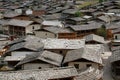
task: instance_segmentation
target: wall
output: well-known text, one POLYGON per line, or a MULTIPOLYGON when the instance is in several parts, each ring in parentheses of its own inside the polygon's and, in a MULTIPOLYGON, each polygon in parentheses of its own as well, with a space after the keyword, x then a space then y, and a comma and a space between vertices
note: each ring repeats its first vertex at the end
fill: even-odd
POLYGON ((3 31, 4 34, 13 35, 20 36, 24 36, 25 34, 25 28, 24 27, 12 26, 4 26, 3 31))
POLYGON ((67 65, 72 66, 74 66, 74 64, 79 64, 79 69, 82 69, 80 70, 85 69, 88 67, 85 65, 89 64, 92 64, 91 68, 92 67, 96 69, 100 68, 99 67, 98 64, 90 62, 71 62, 67 65))
POLYGON ((28 63, 23 65, 22 64, 22 69, 26 70, 33 69, 39 69, 42 68, 40 69, 45 68, 51 68, 56 67, 54 65, 42 63, 28 63))
POLYGON ((55 38, 57 36, 53 33, 52 33, 45 31, 34 31, 36 37, 45 38, 55 38))
POLYGON ((33 25, 28 25, 30 26, 26 27, 26 33, 33 33, 33 30, 37 30, 41 28, 41 25, 39 24, 31 24, 33 25))
POLYGON ((46 12, 43 10, 34 10, 33 13, 33 15, 37 16, 41 16, 45 14, 46 12))
POLYGON ((26 16, 21 16, 23 15, 12 18, 14 19, 25 20, 31 20, 30 17, 26 16))
POLYGON ((120 40, 120 34, 114 34, 114 40, 120 40))
POLYGON ((75 33, 58 33, 58 38, 61 39, 73 39, 77 38, 77 34, 75 33))

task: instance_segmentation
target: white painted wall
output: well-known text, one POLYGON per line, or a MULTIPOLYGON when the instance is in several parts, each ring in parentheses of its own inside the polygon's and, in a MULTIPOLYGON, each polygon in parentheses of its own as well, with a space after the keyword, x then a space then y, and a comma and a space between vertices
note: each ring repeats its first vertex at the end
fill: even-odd
POLYGON ((114 40, 120 40, 120 34, 114 34, 114 40))
POLYGON ((32 54, 34 52, 25 52, 21 51, 23 52, 15 51, 11 53, 11 56, 26 56, 28 54, 32 54))
POLYGON ((41 25, 39 24, 31 24, 33 25, 28 25, 30 26, 26 27, 26 33, 33 33, 34 30, 37 30, 41 28, 41 25), (34 27, 34 28, 33 29, 33 27, 34 27))
POLYGON ((26 70, 35 69, 39 69, 40 66, 42 69, 45 68, 49 68, 56 67, 54 65, 42 63, 26 63, 28 64, 24 64, 22 67, 22 69, 26 70))
POLYGON ((3 18, 3 14, 0 13, 0 19, 2 19, 3 18))
POLYGON ((91 68, 92 67, 96 69, 100 68, 99 67, 98 64, 90 62, 71 62, 67 65, 72 66, 74 66, 74 64, 79 64, 79 68, 80 70, 85 69, 88 67, 85 65, 89 64, 92 64, 91 68))
POLYGON ((34 31, 36 37, 45 38, 56 38, 55 34, 53 33, 48 32, 44 31, 34 31))

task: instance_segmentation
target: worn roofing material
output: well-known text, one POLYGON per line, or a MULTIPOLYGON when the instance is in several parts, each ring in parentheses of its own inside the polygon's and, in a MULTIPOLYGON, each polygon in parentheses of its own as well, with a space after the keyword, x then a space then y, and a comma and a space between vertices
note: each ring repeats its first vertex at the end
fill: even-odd
POLYGON ((73 9, 68 9, 66 10, 65 10, 61 13, 68 14, 74 14, 79 10, 73 9))
POLYGON ((22 37, 20 38, 10 42, 7 44, 5 45, 7 46, 16 44, 22 42, 29 41, 36 42, 40 42, 41 39, 37 37, 33 36, 29 36, 31 35, 24 37, 22 37))
POLYGON ((110 13, 120 13, 120 9, 111 9, 107 11, 110 13))
POLYGON ((96 51, 88 48, 80 48, 80 49, 68 51, 68 53, 66 55, 64 62, 65 63, 77 60, 82 59, 86 59, 86 60, 94 62, 102 65, 102 60, 100 54, 96 53, 96 51), (74 54, 73 55, 73 53, 74 53, 74 54))
POLYGON ((26 27, 33 23, 33 21, 20 20, 15 19, 11 19, 8 23, 7 25, 18 26, 22 27, 26 27))
POLYGON ((117 47, 111 47, 111 50, 114 51, 120 50, 120 46, 115 46, 117 47))
POLYGON ((4 72, 0 72, 0 79, 3 80, 17 80, 15 79, 20 80, 27 80, 32 78, 33 79, 38 80, 42 80, 57 79, 71 77, 73 77, 77 75, 78 74, 75 68, 71 67, 67 67, 65 68, 58 68, 43 70, 26 70, 18 71, 4 72))
POLYGON ((70 18, 70 20, 79 21, 84 21, 86 20, 80 17, 73 17, 75 18, 70 18))
POLYGON ((105 22, 109 22, 117 20, 119 20, 120 18, 115 16, 101 16, 97 18, 105 22))
POLYGON ((96 34, 92 34, 88 35, 84 37, 86 42, 93 41, 95 41, 99 43, 103 43, 104 45, 105 41, 104 38, 102 36, 94 35, 96 34))
POLYGON ((78 49, 85 46, 85 40, 83 39, 76 39, 72 40, 66 39, 52 39, 48 38, 50 39, 43 39, 40 41, 44 43, 44 49, 78 49))
POLYGON ((106 25, 106 29, 115 29, 120 28, 119 24, 120 26, 120 22, 118 22, 116 23, 106 24, 105 27, 106 25))
POLYGON ((95 22, 90 22, 89 24, 77 25, 71 25, 70 27, 75 31, 90 30, 97 29, 101 27, 102 25, 102 24, 95 22))
POLYGON ((110 17, 106 16, 101 16, 97 18, 105 22, 110 22, 110 17))
POLYGON ((2 20, 4 19, 0 20, 0 25, 5 25, 10 21, 8 20, 2 20))
POLYGON ((6 53, 20 49, 24 48, 34 51, 38 51, 45 46, 44 45, 44 44, 40 42, 26 41, 28 42, 23 42, 15 44, 14 45, 9 48, 11 49, 8 49, 6 53))
POLYGON ((47 20, 53 20, 60 19, 61 18, 61 14, 60 13, 56 13, 56 14, 49 15, 45 15, 44 18, 47 20))
POLYGON ((19 61, 23 60, 26 56, 34 53, 35 52, 22 51, 23 52, 19 51, 15 51, 11 53, 11 56, 6 56, 4 59, 4 61, 19 61))
POLYGON ((25 58, 25 56, 6 56, 4 59, 4 61, 19 61, 25 58))
POLYGON ((62 60, 63 60, 63 56, 59 54, 58 54, 48 51, 45 50, 45 51, 38 52, 31 55, 29 55, 21 61, 15 66, 17 66, 30 62, 35 60, 39 60, 52 64, 57 66, 61 66, 62 60))
POLYGON ((114 50, 110 59, 111 64, 112 63, 120 60, 120 50, 116 50, 115 52, 114 50))
POLYGON ((42 25, 54 26, 63 27, 63 24, 59 21, 44 21, 43 20, 42 25))
POLYGON ((98 54, 104 53, 105 51, 105 46, 104 48, 103 44, 86 44, 85 47, 91 49, 95 50, 98 54))
POLYGON ((72 33, 73 31, 67 28, 55 27, 45 27, 44 29, 50 32, 58 34, 56 33, 72 33))
POLYGON ((76 80, 89 80, 87 79, 92 80, 98 80, 103 76, 103 72, 99 70, 94 69, 94 68, 91 67, 86 70, 80 73, 79 74, 76 78, 78 79, 76 80))
POLYGON ((15 17, 20 15, 22 15, 16 12, 10 11, 12 12, 8 12, 4 14, 4 17, 6 17, 10 18, 15 17))

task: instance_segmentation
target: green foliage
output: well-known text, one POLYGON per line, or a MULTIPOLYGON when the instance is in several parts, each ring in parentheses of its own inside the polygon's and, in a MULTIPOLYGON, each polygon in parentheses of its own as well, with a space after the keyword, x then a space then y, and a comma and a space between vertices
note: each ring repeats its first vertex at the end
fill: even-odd
POLYGON ((74 15, 76 16, 74 17, 80 17, 84 15, 79 11, 77 11, 74 15))
POLYGON ((97 29, 96 34, 105 38, 107 37, 107 31, 104 25, 102 25, 101 28, 97 29))
POLYGON ((101 3, 105 0, 99 0, 99 3, 101 3))

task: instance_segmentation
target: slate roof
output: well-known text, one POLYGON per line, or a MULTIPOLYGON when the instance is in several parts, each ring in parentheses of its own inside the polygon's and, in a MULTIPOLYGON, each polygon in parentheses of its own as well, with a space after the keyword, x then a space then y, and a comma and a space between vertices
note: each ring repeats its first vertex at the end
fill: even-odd
POLYGON ((71 40, 67 39, 54 39, 50 38, 48 39, 42 39, 41 42, 44 43, 44 49, 78 49, 85 46, 85 40, 83 39, 76 39, 72 40, 71 38, 71 40))
POLYGON ((102 24, 100 23, 98 23, 93 21, 88 24, 76 25, 69 25, 74 31, 78 31, 87 30, 91 30, 101 28, 102 24))
POLYGON ((33 23, 33 21, 20 20, 15 19, 11 19, 8 23, 7 25, 18 26, 22 27, 26 27, 33 23))
POLYGON ((98 54, 104 53, 106 50, 103 44, 86 44, 85 47, 96 51, 98 54))
POLYGON ((110 22, 110 17, 106 16, 102 16, 98 17, 98 19, 103 21, 106 22, 110 22))
POLYGON ((109 22, 117 20, 119 20, 120 18, 115 16, 102 16, 98 17, 98 19, 104 21, 105 22, 109 22))
POLYGON ((55 34, 60 33, 69 33, 73 32, 73 31, 67 28, 55 27, 47 27, 43 28, 43 29, 53 33, 57 33, 55 34))
POLYGON ((31 41, 36 42, 40 42, 41 39, 37 37, 33 36, 29 36, 31 35, 24 37, 22 37, 20 38, 10 42, 5 45, 7 46, 9 46, 22 42, 30 41, 33 42, 31 41))
POLYGON ((103 72, 97 69, 97 71, 95 68, 89 67, 88 69, 78 74, 77 78, 76 76, 77 80, 88 80, 86 79, 93 80, 100 80, 98 79, 102 78, 103 74, 103 72))
POLYGON ((69 18, 70 20, 77 21, 84 21, 86 20, 80 17, 75 17, 73 18, 69 18))
POLYGON ((53 20, 60 19, 61 18, 61 14, 60 13, 56 13, 56 14, 47 15, 43 16, 46 20, 53 20))
POLYGON ((0 22, 1 25, 8 25, 6 24, 10 21, 8 20, 1 19, 0 22))
POLYGON ((50 21, 43 21, 42 24, 43 25, 53 26, 57 26, 62 27, 64 25, 59 21, 52 21, 48 20, 50 21))
POLYGON ((117 47, 111 47, 111 50, 114 51, 120 50, 120 46, 115 46, 117 47))
POLYGON ((12 18, 20 15, 22 15, 16 12, 10 11, 8 11, 10 12, 6 12, 3 16, 8 18, 12 18))
POLYGON ((40 49, 44 47, 44 44, 42 42, 38 42, 28 41, 26 42, 21 42, 13 45, 8 49, 6 53, 20 49, 25 48, 33 51, 37 51, 42 50, 40 49))
POLYGON ((68 9, 66 10, 65 10, 61 13, 68 14, 72 14, 72 15, 76 13, 78 10, 74 9, 68 9))
POLYGON ((48 51, 44 50, 46 51, 42 51, 35 53, 34 53, 31 55, 26 56, 26 58, 25 58, 21 61, 14 67, 16 67, 23 64, 36 60, 40 60, 48 63, 51 64, 58 66, 62 66, 61 65, 63 58, 63 56, 59 54, 48 51))
POLYGON ((3 80, 17 80, 15 79, 20 80, 28 80, 29 79, 42 80, 57 79, 70 77, 74 77, 78 74, 75 68, 71 67, 67 67, 63 68, 56 68, 52 69, 40 70, 26 70, 16 71, 4 72, 0 72, 0 79, 3 80))
POLYGON ((120 28, 119 24, 120 26, 120 22, 118 22, 116 23, 106 24, 105 27, 106 25, 106 29, 115 29, 120 28))
POLYGON ((110 13, 120 13, 120 9, 111 9, 107 11, 110 13))
POLYGON ((104 44, 105 42, 104 37, 93 34, 89 34, 91 35, 88 35, 84 37, 86 42, 92 41, 96 41, 96 42, 104 44))
POLYGON ((66 56, 64 60, 64 63, 75 61, 81 59, 86 59, 86 60, 94 62, 102 65, 102 60, 100 54, 96 53, 96 51, 88 48, 80 48, 80 49, 68 51, 68 54, 67 52, 66 56))

